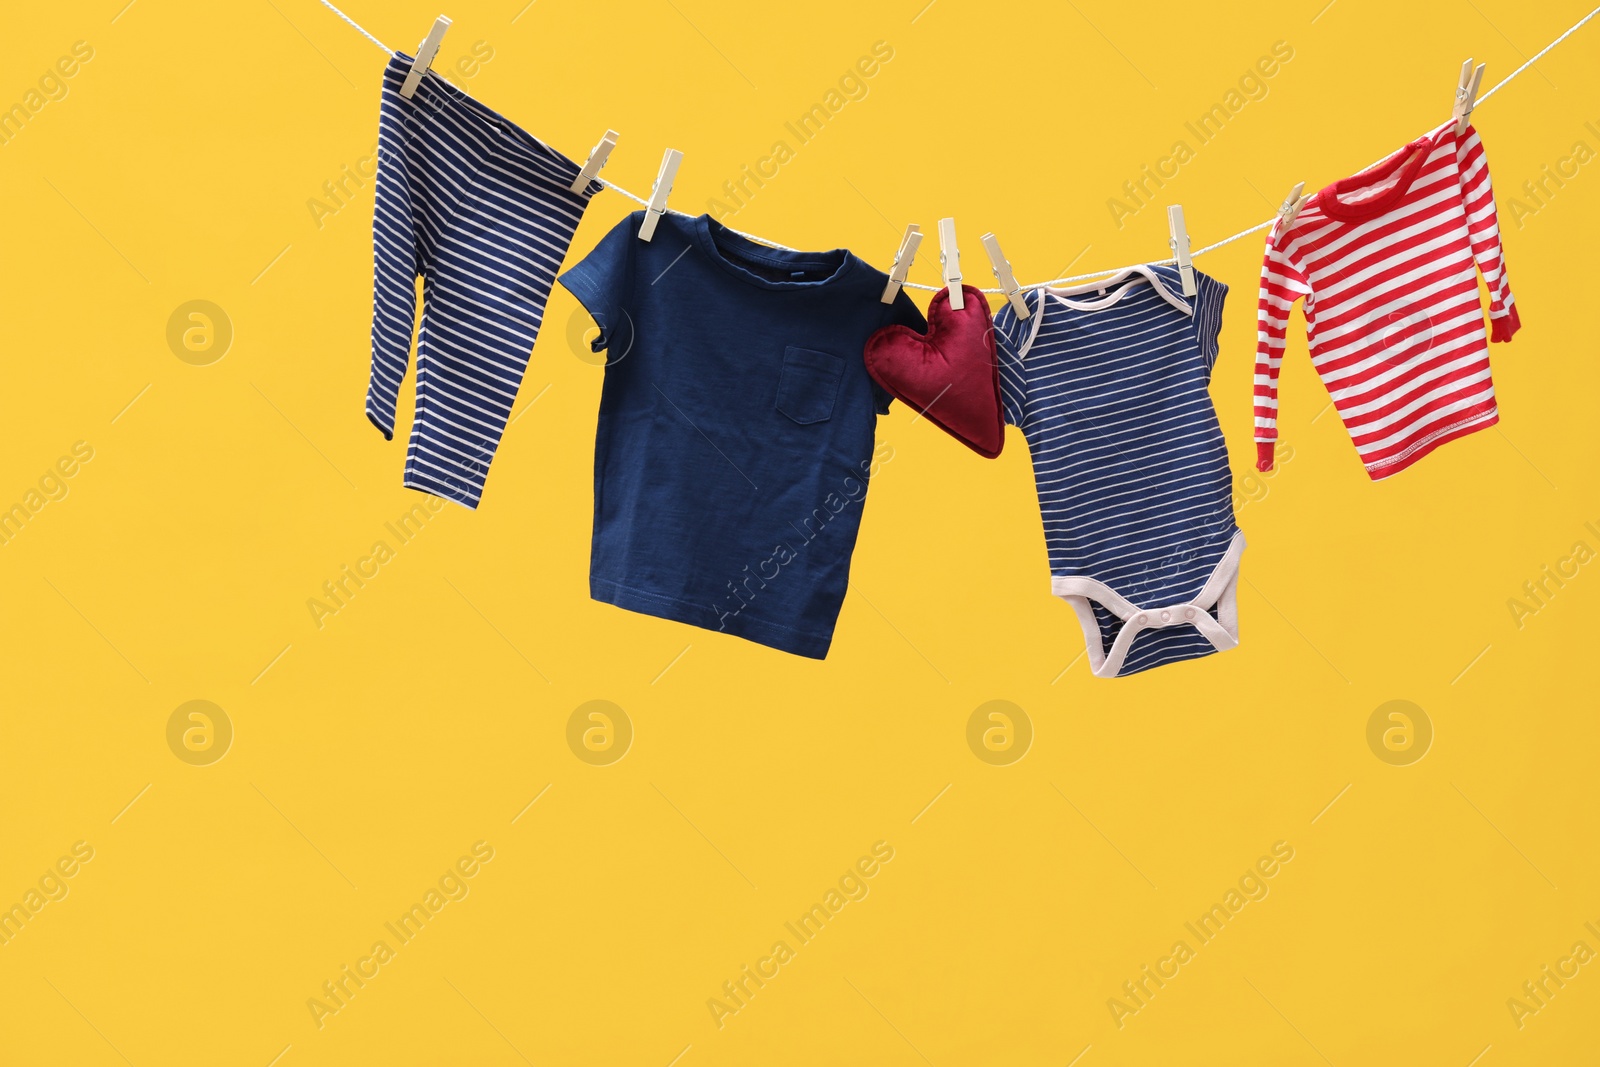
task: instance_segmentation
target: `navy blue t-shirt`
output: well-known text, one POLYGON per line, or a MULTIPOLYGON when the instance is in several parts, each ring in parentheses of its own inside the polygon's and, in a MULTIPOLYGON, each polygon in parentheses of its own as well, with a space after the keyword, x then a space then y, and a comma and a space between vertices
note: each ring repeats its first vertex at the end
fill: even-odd
POLYGON ((847 251, 784 253, 744 239, 708 217, 663 216, 650 243, 637 238, 643 212, 634 212, 558 280, 583 303, 601 329, 593 350, 609 350, 596 437, 591 596, 620 607, 731 634, 803 656, 825 657, 845 592, 869 478, 885 457, 874 452, 875 417, 889 410, 890 397, 867 375, 861 355, 871 333, 894 322, 925 330, 924 318, 903 290, 891 306, 880 302, 886 276, 847 251))

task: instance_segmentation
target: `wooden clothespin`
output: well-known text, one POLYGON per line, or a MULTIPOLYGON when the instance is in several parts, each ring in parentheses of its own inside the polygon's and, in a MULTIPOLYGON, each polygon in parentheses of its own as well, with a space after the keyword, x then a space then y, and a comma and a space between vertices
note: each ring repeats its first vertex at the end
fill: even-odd
POLYGON ((1278 210, 1274 233, 1287 232, 1309 199, 1302 194, 1305 184, 1303 180, 1295 185, 1286 199, 1278 210))
POLYGON ((438 53, 445 33, 451 24, 451 19, 441 14, 435 21, 424 40, 420 44, 400 91, 402 98, 411 99, 438 53))
POLYGON ((652 238, 659 220, 666 211, 668 198, 684 155, 678 150, 668 148, 665 152, 661 166, 652 189, 650 200, 645 212, 638 235, 640 239, 649 242, 652 238))
POLYGON ((1454 105, 1452 113, 1456 123, 1456 132, 1458 136, 1464 134, 1470 120, 1486 65, 1481 63, 1474 69, 1472 59, 1468 58, 1463 64, 1458 80, 1454 105))
POLYGON ((1190 251, 1190 239, 1185 226, 1183 210, 1180 205, 1171 205, 1168 209, 1169 228, 1170 234, 1169 244, 1174 254, 1181 276, 1183 295, 1188 296, 1196 295, 1197 289, 1190 251))
POLYGON ((607 161, 609 156, 618 143, 619 135, 616 131, 608 129, 600 141, 594 146, 579 174, 570 187, 570 192, 582 192, 590 182, 594 180, 607 161))
POLYGON ((955 223, 953 217, 939 220, 938 227, 940 250, 940 260, 943 278, 949 293, 949 302, 952 309, 962 311, 964 304, 959 249, 956 236, 955 223))
POLYGON ((906 280, 909 269, 924 236, 917 224, 910 224, 907 228, 893 262, 887 283, 882 294, 881 303, 892 304, 906 280))
POLYGON ((1019 318, 1026 319, 1030 317, 1031 312, 1021 293, 1020 287, 1015 278, 1010 263, 1005 257, 993 232, 982 235, 981 241, 989 257, 994 274, 1004 295, 1019 318))

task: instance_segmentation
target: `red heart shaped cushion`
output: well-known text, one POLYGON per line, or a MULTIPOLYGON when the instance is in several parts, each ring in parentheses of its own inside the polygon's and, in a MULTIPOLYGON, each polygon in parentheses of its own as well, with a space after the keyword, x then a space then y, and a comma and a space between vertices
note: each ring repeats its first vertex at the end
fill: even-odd
POLYGON ((986 458, 997 458, 1003 447, 1005 430, 992 322, 986 297, 975 287, 963 285, 964 307, 960 311, 950 308, 948 289, 941 289, 933 298, 927 315, 929 330, 926 336, 900 324, 879 329, 867 340, 863 360, 872 378, 891 395, 917 409, 939 427, 986 458))

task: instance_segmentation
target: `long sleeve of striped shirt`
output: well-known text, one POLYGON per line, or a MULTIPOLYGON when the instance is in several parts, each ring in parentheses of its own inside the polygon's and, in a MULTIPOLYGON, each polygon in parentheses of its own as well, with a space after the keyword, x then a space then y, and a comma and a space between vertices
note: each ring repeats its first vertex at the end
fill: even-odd
POLYGON ((1475 128, 1469 125, 1464 138, 1458 143, 1458 167, 1474 257, 1490 294, 1491 342, 1506 343, 1520 327, 1520 320, 1506 275, 1495 201, 1485 150, 1475 128))
POLYGON ((1447 441, 1490 426, 1498 419, 1486 341, 1508 342, 1521 324, 1506 276, 1492 186, 1482 143, 1472 127, 1459 137, 1451 123, 1368 170, 1330 185, 1311 199, 1290 228, 1275 227, 1268 240, 1261 270, 1254 404, 1258 470, 1271 470, 1277 436, 1278 388, 1290 310, 1303 299, 1310 356, 1371 477, 1378 480, 1398 472, 1447 441), (1489 335, 1486 339, 1478 276, 1480 270, 1489 294, 1489 335))
POLYGON ((1259 470, 1266 471, 1272 468, 1277 433, 1278 383, 1287 337, 1287 328, 1293 304, 1311 292, 1307 273, 1287 240, 1281 240, 1276 228, 1268 241, 1262 267, 1258 303, 1258 343, 1254 382, 1254 420, 1259 470))

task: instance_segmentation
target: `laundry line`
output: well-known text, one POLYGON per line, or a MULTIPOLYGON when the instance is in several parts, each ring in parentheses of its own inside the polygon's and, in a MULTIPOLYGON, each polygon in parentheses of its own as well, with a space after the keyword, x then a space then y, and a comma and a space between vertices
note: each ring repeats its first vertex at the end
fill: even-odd
MULTIPOLYGON (((1474 109, 1484 103, 1600 13, 1598 6, 1474 101, 1474 109)), ((1126 271, 1145 264, 1133 264, 1129 266, 1052 279, 1043 282, 1020 285, 1021 290, 1026 291, 1091 280, 1126 271)), ((1251 235, 1272 227, 1277 221, 1277 215, 1226 238, 1190 252, 1191 260, 1220 249, 1251 235)), ((323 5, 376 46, 392 57, 397 53, 328 0, 319 0, 323 5)), ((645 207, 650 204, 647 199, 601 177, 595 177, 603 186, 645 207)), ((731 232, 774 249, 795 252, 799 250, 757 235, 727 227, 731 232)), ((946 287, 911 282, 907 280, 903 287, 928 292, 938 292, 946 287)), ((1155 265, 1174 265, 1177 261, 1174 256, 1165 259, 1145 262, 1155 265)), ((984 294, 1004 295, 1004 290, 997 287, 980 289, 984 294)), ((1423 136, 1431 136, 1450 123, 1441 123, 1423 136)), ((667 212, 689 218, 689 213, 677 211, 669 206, 667 212)), ((1387 155, 1362 169, 1367 169, 1387 159, 1387 155)))

